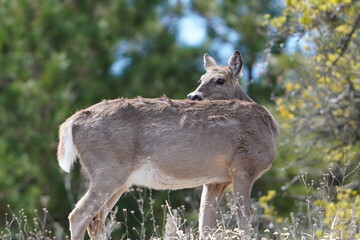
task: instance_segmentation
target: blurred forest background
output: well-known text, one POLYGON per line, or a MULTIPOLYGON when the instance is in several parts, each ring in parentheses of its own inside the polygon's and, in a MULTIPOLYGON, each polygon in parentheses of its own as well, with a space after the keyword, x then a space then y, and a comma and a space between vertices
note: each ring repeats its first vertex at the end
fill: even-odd
MULTIPOLYGON (((255 101, 268 107, 280 123, 281 133, 278 139, 278 154, 271 170, 256 182, 253 192, 254 202, 261 216, 279 224, 294 211, 304 215, 309 199, 326 185, 328 196, 316 204, 323 210, 323 232, 330 231, 335 209, 343 209, 345 226, 349 215, 355 216, 355 236, 359 236, 360 209, 358 157, 360 134, 360 2, 356 0, 305 0, 201 1, 167 1, 163 0, 143 1, 122 0, 116 1, 28 0, 1 0, 0 6, 0 232, 9 227, 6 222, 5 213, 16 214, 25 213, 30 219, 38 214, 34 209, 48 209, 46 227, 59 235, 68 233, 68 215, 86 188, 86 182, 78 164, 69 175, 61 172, 57 163, 56 154, 58 126, 74 112, 105 99, 121 97, 159 97, 165 94, 171 98, 182 99, 198 85, 197 81, 204 72, 202 56, 206 51, 222 65, 226 65, 228 57, 237 49, 241 50, 245 62, 241 84, 255 101), (345 190, 350 194, 345 200, 348 205, 338 205, 345 190)), ((167 200, 174 209, 185 204, 185 216, 196 225, 201 187, 195 190, 170 191, 151 191, 153 206, 144 205, 145 213, 151 208, 161 225, 164 220, 163 206, 167 200)), ((135 212, 127 218, 128 236, 137 236, 131 227, 138 226, 141 215, 138 209, 139 202, 129 194, 120 200, 117 221, 125 222, 123 208, 135 212)), ((114 234, 120 238, 125 231, 121 226, 114 234)), ((264 221, 267 229, 272 227, 264 221)))

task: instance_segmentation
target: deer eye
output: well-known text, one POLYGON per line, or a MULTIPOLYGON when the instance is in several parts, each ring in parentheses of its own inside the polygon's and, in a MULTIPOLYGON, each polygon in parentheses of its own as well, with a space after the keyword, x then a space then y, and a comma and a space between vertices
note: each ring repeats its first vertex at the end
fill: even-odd
POLYGON ((221 78, 220 78, 216 80, 215 83, 215 84, 219 85, 223 85, 225 83, 225 79, 221 78))

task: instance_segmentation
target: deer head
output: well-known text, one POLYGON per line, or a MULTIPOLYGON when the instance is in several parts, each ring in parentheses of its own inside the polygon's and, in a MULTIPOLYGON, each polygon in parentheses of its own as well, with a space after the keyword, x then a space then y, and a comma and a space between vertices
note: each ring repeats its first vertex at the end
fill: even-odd
POLYGON ((240 78, 243 61, 240 51, 236 50, 233 54, 228 61, 228 66, 218 66, 215 60, 205 52, 204 57, 204 64, 206 72, 199 80, 200 84, 195 90, 187 95, 188 99, 200 101, 201 100, 217 100, 238 99, 246 101, 252 101, 246 94, 238 83, 238 79, 240 78))

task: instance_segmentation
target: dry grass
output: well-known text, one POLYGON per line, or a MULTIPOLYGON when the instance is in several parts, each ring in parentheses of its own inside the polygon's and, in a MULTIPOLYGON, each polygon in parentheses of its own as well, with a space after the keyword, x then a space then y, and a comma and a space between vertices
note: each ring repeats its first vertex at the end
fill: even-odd
MULTIPOLYGON (((354 189, 350 179, 359 169, 360 163, 353 163, 354 157, 351 157, 344 167, 333 165, 326 174, 317 180, 308 180, 306 175, 298 176, 304 187, 306 194, 298 200, 297 206, 302 206, 295 212, 291 213, 286 218, 278 216, 272 200, 276 192, 272 190, 253 204, 254 208, 253 223, 254 233, 250 239, 268 240, 272 239, 281 240, 313 240, 317 239, 326 240, 353 240, 360 239, 360 193, 354 189)), ((139 227, 132 229, 132 239, 148 239, 157 240, 161 239, 174 240, 189 240, 198 239, 198 230, 195 225, 188 222, 185 217, 185 207, 172 209, 166 201, 162 208, 166 219, 163 224, 158 224, 155 220, 153 207, 155 203, 150 192, 140 188, 136 190, 132 189, 130 193, 137 201, 140 214, 140 219, 134 211, 122 210, 125 222, 116 222, 117 209, 111 212, 106 222, 105 233, 111 240, 111 233, 120 227, 125 230, 119 239, 130 239, 130 229, 128 229, 127 218, 132 217, 137 219, 139 227), (149 204, 151 210, 145 211, 145 204, 149 204)), ((28 220, 24 210, 14 213, 9 206, 9 212, 5 214, 5 225, 1 227, 0 240, 25 239, 67 239, 61 226, 56 224, 46 225, 48 213, 45 209, 33 219, 28 220)), ((217 224, 209 239, 231 239, 248 240, 243 231, 237 228, 235 218, 235 210, 231 193, 226 193, 218 213, 217 224)))

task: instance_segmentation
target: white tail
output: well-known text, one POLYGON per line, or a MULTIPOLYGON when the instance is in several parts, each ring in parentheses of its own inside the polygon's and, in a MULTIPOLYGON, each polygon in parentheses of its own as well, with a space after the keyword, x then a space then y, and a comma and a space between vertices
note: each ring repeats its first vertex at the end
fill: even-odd
POLYGON ((205 54, 204 61, 206 72, 201 78, 201 85, 188 96, 191 100, 210 100, 208 101, 172 100, 165 97, 160 99, 146 99, 142 98, 106 100, 78 112, 72 116, 60 127, 58 152, 59 166, 68 173, 77 156, 89 177, 90 186, 87 192, 69 216, 71 236, 72 240, 83 239, 87 228, 91 239, 107 239, 103 232, 103 227, 106 217, 123 193, 133 184, 159 189, 176 189, 189 188, 204 185, 200 204, 199 223, 200 239, 207 238, 216 221, 216 207, 225 188, 232 183, 233 187, 239 228, 251 235, 251 191, 253 183, 270 168, 275 156, 275 139, 278 133, 278 125, 266 108, 252 101, 241 88, 237 80, 241 74, 242 59, 240 52, 236 51, 229 60, 228 66, 218 66, 211 57, 205 54))
POLYGON ((59 135, 59 143, 58 152, 57 157, 58 155, 58 161, 59 165, 64 171, 69 173, 71 169, 71 167, 75 161, 76 159, 76 152, 73 141, 72 129, 74 121, 75 120, 70 118, 69 120, 64 123, 60 126, 59 135))

